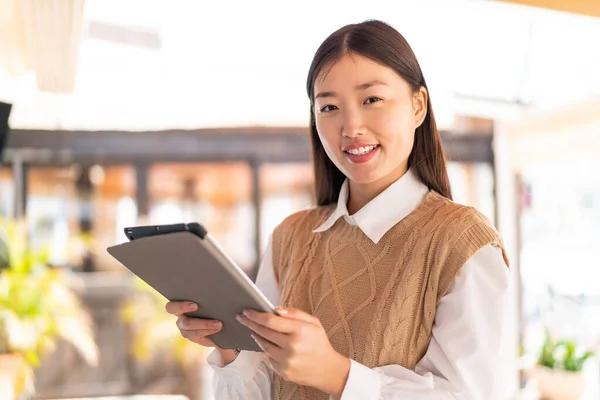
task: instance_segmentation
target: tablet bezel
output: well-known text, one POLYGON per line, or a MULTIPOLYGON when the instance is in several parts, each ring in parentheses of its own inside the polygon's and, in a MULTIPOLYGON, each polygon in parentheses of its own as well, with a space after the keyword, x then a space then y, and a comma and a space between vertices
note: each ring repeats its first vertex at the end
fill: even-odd
MULTIPOLYGON (((152 241, 158 239, 153 237, 167 235, 179 235, 187 233, 196 238, 207 253, 214 258, 217 263, 227 271, 229 276, 236 280, 252 298, 252 303, 256 305, 250 308, 259 307, 258 311, 267 312, 272 314, 276 314, 273 304, 268 299, 256 286, 248 276, 221 247, 204 226, 198 223, 138 226, 124 228, 124 231, 130 242, 112 247, 126 246, 133 242, 143 241, 144 239, 152 241)), ((222 344, 230 340, 220 340, 221 336, 219 332, 209 337, 221 348, 235 348, 222 344)), ((254 343, 246 341, 246 345, 240 349, 246 350, 261 351, 260 347, 254 343)), ((141 271, 140 266, 126 265, 122 262, 123 265, 144 280, 135 270, 141 271)), ((194 301, 194 299, 189 299, 169 298, 163 294, 169 301, 187 300, 194 301)), ((205 316, 199 316, 192 312, 185 315, 193 317, 207 318, 205 316)), ((109 249, 109 253, 120 261, 116 254, 109 249)), ((243 330, 248 329, 243 326, 243 330)), ((206 310, 200 311, 206 313, 206 310)), ((157 288, 153 288, 160 292, 157 288)))

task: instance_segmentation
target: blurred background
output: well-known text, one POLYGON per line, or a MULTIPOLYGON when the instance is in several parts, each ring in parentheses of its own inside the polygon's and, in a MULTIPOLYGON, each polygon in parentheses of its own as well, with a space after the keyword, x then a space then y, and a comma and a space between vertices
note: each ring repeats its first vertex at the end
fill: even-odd
POLYGON ((211 373, 202 350, 178 337, 174 322, 164 311, 165 300, 135 278, 106 252, 106 247, 127 241, 122 228, 136 225, 201 221, 252 278, 272 230, 288 214, 312 205, 312 174, 307 124, 309 107, 304 81, 314 52, 325 37, 343 25, 377 17, 391 24, 405 36, 419 59, 430 89, 433 106, 450 162, 451 181, 456 202, 477 207, 499 228, 510 254, 513 287, 506 355, 506 399, 600 399, 600 373, 594 353, 600 342, 600 33, 600 0, 552 0, 334 1, 318 2, 151 0, 0 0, 0 213, 3 226, 0 269, 0 400, 110 397, 114 399, 211 399, 211 373))

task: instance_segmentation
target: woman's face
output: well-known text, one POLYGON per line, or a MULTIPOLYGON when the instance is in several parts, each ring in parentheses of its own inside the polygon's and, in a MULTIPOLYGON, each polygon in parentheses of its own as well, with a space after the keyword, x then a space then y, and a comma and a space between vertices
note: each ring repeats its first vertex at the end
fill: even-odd
POLYGON ((391 184, 405 173, 407 169, 408 159, 413 147, 415 130, 423 121, 426 115, 427 93, 424 88, 413 94, 410 85, 393 70, 360 55, 352 54, 343 57, 329 69, 325 68, 315 81, 314 111, 317 131, 324 148, 331 160, 350 181, 362 185, 378 182, 387 185, 391 184))

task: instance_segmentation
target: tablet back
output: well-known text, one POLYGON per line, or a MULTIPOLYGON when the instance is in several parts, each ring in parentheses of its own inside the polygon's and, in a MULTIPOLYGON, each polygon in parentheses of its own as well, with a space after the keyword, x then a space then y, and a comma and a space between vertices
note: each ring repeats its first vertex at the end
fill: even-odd
POLYGON ((108 248, 107 251, 127 268, 171 301, 193 301, 199 305, 199 310, 186 314, 187 316, 219 320, 223 322, 223 329, 210 337, 218 347, 228 349, 262 351, 250 336, 251 331, 237 321, 235 317, 247 308, 273 313, 273 307, 248 277, 214 246, 210 240, 200 238, 189 232, 180 232, 141 238, 108 248))

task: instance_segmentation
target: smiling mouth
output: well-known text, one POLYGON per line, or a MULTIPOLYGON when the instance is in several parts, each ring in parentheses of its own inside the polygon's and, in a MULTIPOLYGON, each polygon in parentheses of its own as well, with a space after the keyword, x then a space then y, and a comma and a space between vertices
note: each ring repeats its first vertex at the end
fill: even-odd
POLYGON ((379 145, 370 145, 372 146, 367 146, 345 150, 344 149, 344 153, 345 153, 358 156, 365 155, 373 151, 379 147, 381 146, 379 145))

